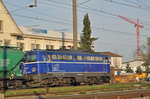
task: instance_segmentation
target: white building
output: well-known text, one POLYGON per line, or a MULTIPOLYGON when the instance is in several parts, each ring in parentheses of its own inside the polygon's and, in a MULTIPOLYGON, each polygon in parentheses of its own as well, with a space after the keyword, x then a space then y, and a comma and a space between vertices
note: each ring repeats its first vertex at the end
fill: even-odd
MULTIPOLYGON (((23 36, 23 40, 19 40, 18 45, 20 45, 20 49, 21 47, 24 51, 36 49, 59 49, 63 47, 61 46, 65 46, 66 49, 72 49, 73 47, 73 34, 71 33, 65 33, 56 31, 52 31, 44 29, 33 28, 27 27, 20 27, 20 29, 23 33, 22 38, 23 36)), ((79 34, 78 37, 78 43, 79 45, 80 36, 79 34)))
MULTIPOLYGON (((44 29, 33 28, 25 27, 18 27, 17 25, 8 11, 6 7, 2 1, 3 0, 0 0, 0 45, 18 46, 19 47, 24 51, 26 51, 34 49, 58 49, 63 47, 61 46, 65 46, 65 48, 70 49, 72 49, 73 43, 73 34, 71 33, 65 33, 54 31, 52 31, 44 29)), ((80 37, 79 33, 78 36, 78 44, 79 46, 80 37)))
POLYGON ((144 72, 146 69, 144 65, 143 66, 144 62, 143 60, 135 60, 133 61, 125 62, 122 64, 122 68, 125 72, 127 64, 129 64, 129 65, 134 72, 135 74, 138 66, 139 68, 139 65, 144 72))

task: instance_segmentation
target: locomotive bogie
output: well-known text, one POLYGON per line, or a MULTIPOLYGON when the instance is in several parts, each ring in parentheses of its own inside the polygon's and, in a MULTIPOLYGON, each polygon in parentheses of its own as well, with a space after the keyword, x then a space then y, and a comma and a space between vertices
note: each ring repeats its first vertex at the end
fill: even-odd
POLYGON ((83 85, 87 84, 85 85, 90 84, 88 85, 95 84, 108 83, 110 79, 110 74, 106 73, 105 74, 103 73, 99 74, 101 73, 82 73, 82 76, 80 72, 80 76, 79 73, 60 73, 54 74, 56 73, 53 73, 49 74, 42 74, 32 75, 28 75, 29 78, 32 78, 32 81, 28 81, 28 85, 26 86, 35 87, 50 86, 57 86, 64 85, 62 86, 70 85, 74 85, 78 84, 82 85, 85 84, 83 85), (41 77, 40 79, 39 81, 39 77, 41 77))

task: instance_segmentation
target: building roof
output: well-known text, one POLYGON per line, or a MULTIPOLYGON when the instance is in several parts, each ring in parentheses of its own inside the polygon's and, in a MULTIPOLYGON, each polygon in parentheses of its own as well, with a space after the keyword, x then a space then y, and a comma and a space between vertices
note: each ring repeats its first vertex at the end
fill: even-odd
MULTIPOLYGON (((46 29, 41 29, 37 28, 25 27, 21 26, 18 28, 20 28, 24 35, 28 35, 29 37, 29 35, 36 36, 48 37, 55 38, 59 38, 62 39, 60 38, 69 39, 73 39, 73 34, 71 33, 66 33, 55 31, 48 30, 46 29)), ((80 34, 78 34, 78 40, 80 40, 80 34)))
POLYGON ((113 57, 122 57, 122 56, 115 53, 109 52, 98 52, 101 54, 107 55, 113 57))

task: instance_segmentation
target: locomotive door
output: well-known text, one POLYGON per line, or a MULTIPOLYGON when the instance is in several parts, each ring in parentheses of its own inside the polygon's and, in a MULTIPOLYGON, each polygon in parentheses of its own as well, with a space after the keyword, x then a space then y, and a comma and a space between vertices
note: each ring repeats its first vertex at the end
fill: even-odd
POLYGON ((103 59, 103 72, 107 72, 107 58, 105 56, 103 59))
POLYGON ((51 63, 51 58, 49 54, 47 56, 48 59, 47 64, 47 70, 49 73, 51 69, 49 68, 51 68, 50 61, 51 63))

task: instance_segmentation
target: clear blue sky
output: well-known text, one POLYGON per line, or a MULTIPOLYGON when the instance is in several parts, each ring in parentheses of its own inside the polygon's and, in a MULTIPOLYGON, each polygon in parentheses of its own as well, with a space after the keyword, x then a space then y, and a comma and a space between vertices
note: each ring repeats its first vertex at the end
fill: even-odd
MULTIPOLYGON (((78 18, 78 33, 82 33, 82 27, 83 29, 82 21, 84 17, 85 14, 88 13, 90 18, 92 31, 92 35, 99 38, 95 43, 95 50, 98 52, 106 51, 110 51, 118 54, 123 56, 123 61, 128 61, 133 60, 133 56, 135 51, 136 51, 136 29, 133 24, 130 23, 124 20, 119 18, 117 15, 121 15, 129 18, 135 22, 138 17, 140 21, 140 24, 145 26, 145 28, 150 28, 150 0, 113 0, 110 2, 111 0, 77 0, 78 7, 77 10, 78 10, 77 14, 78 18)), ((34 0, 3 0, 4 4, 5 4, 12 15, 16 22, 19 26, 36 26, 36 28, 41 28, 51 30, 56 30, 69 29, 64 32, 68 32, 72 33, 72 0, 36 0, 38 1, 37 8, 28 8, 29 4, 34 4, 34 0)), ((140 44, 145 46, 147 37, 150 37, 150 30, 148 30, 140 29, 140 44)))

